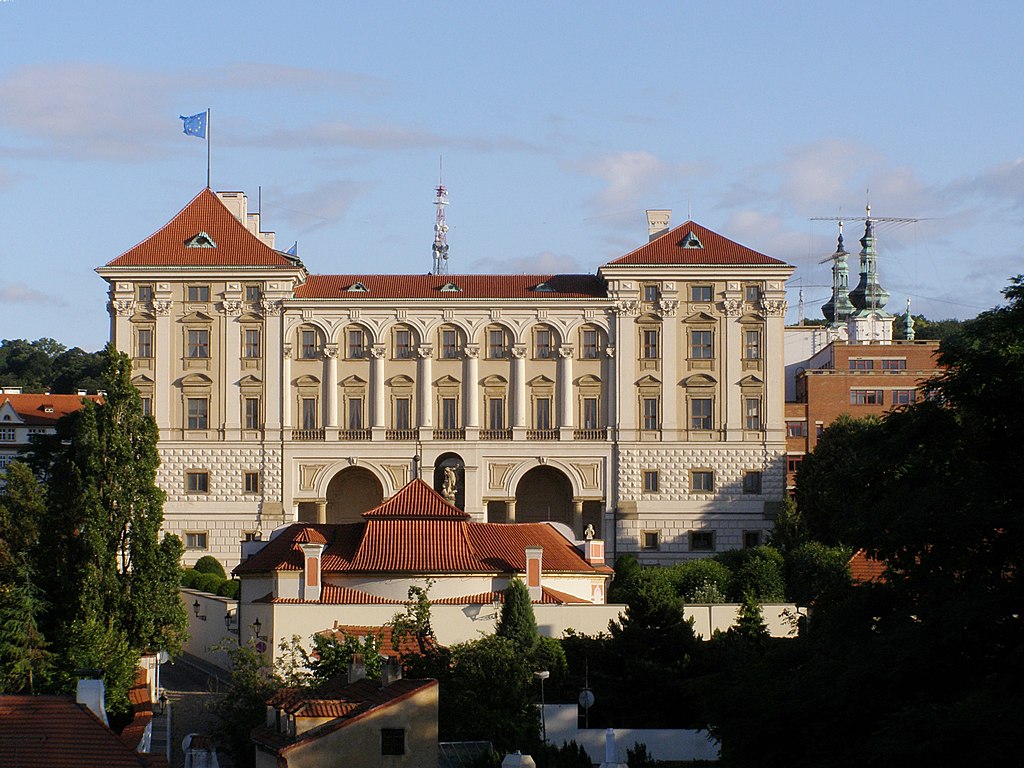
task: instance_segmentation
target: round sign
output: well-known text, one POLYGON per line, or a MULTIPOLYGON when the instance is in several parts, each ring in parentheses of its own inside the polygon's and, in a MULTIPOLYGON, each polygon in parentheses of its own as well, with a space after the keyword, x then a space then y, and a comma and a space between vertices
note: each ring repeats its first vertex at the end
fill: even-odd
POLYGON ((589 689, 586 688, 581 690, 579 697, 579 704, 583 709, 588 709, 593 705, 595 700, 593 692, 589 689))
POLYGON ((255 647, 256 651, 260 653, 265 653, 267 650, 267 643, 262 640, 256 642, 255 647))

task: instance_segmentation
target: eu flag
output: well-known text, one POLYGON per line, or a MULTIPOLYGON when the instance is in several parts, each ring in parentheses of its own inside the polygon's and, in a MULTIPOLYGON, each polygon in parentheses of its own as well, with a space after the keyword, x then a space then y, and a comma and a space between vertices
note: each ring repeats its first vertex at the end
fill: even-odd
POLYGON ((206 111, 190 116, 178 116, 183 122, 183 130, 185 134, 202 138, 206 138, 207 120, 207 113, 206 111))

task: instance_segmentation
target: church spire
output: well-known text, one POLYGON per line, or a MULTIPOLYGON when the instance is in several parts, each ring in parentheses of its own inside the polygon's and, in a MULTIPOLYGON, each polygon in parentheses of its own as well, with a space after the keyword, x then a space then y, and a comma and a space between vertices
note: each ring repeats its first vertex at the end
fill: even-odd
POLYGON ((850 294, 850 300, 860 314, 882 311, 890 296, 878 282, 877 267, 877 256, 875 248, 874 221, 871 216, 871 208, 869 203, 866 208, 865 232, 860 241, 862 248, 860 252, 860 279, 858 285, 850 294))
POLYGON ((836 252, 830 258, 833 262, 832 270, 833 280, 833 289, 830 300, 821 306, 823 315, 828 322, 830 326, 837 326, 845 323, 854 308, 849 299, 849 270, 847 258, 849 254, 845 251, 843 235, 843 221, 840 220, 836 252))

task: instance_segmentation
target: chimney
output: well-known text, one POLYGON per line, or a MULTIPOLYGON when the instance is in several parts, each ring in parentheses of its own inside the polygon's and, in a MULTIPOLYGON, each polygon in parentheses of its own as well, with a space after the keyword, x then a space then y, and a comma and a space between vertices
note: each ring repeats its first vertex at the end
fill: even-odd
POLYGON ((353 683, 366 678, 366 670, 364 658, 363 654, 353 654, 348 670, 348 682, 353 683))
POLYGON ((538 545, 526 547, 525 551, 526 555, 526 581, 530 597, 532 601, 540 601, 542 597, 542 561, 543 547, 538 545))
MULTIPOLYGON (((80 678, 77 683, 76 694, 76 702, 86 707, 96 715, 105 725, 109 725, 105 709, 105 690, 103 680, 99 678, 80 678)), ((91 674, 86 670, 82 670, 79 674, 91 674)))
POLYGON ((304 601, 319 601, 321 594, 321 556, 325 545, 318 543, 301 543, 301 548, 303 553, 304 569, 301 596, 304 601))
POLYGON ((382 687, 386 687, 392 683, 402 679, 402 670, 401 665, 397 656, 389 656, 382 667, 382 687))
POLYGON ((605 544, 603 540, 599 539, 589 539, 584 542, 584 558, 589 564, 597 566, 605 564, 605 544))
POLYGON ((243 192, 231 191, 226 192, 217 192, 216 195, 229 210, 236 219, 244 225, 247 221, 247 197, 243 192))
POLYGON ((671 210, 647 210, 646 212, 648 221, 649 241, 653 241, 669 230, 671 215, 671 210))

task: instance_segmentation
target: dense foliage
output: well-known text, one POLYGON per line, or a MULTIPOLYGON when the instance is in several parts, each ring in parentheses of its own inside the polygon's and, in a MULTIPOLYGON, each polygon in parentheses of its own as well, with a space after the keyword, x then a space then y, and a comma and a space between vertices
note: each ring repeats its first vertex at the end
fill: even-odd
POLYGON ((47 391, 57 394, 73 394, 80 389, 94 392, 103 388, 103 374, 106 358, 102 351, 89 353, 77 347, 70 349, 50 338, 42 338, 31 342, 23 339, 10 339, 0 340, 0 386, 21 386, 25 392, 42 392, 47 391))

